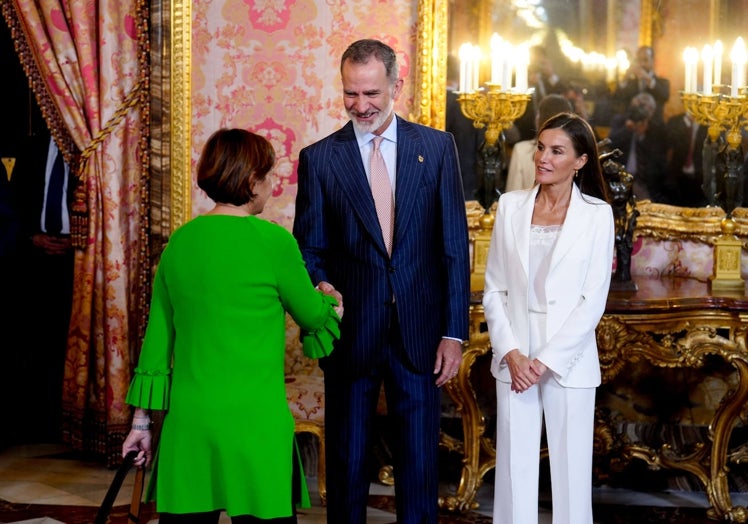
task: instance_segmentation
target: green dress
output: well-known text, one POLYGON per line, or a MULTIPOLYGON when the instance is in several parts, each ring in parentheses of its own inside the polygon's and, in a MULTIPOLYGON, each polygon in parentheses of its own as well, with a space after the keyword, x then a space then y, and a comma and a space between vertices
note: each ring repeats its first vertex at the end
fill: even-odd
POLYGON ((316 351, 330 352, 340 321, 332 308, 333 300, 313 288, 294 237, 280 226, 252 216, 205 215, 192 220, 173 233, 163 253, 155 276, 150 314, 140 358, 125 402, 144 409, 166 410, 154 468, 155 495, 158 512, 187 513, 225 509, 229 516, 250 514, 264 519, 291 515, 293 463, 295 459, 294 421, 286 401, 284 377, 285 311, 289 313, 307 335, 305 343, 317 344, 316 351))

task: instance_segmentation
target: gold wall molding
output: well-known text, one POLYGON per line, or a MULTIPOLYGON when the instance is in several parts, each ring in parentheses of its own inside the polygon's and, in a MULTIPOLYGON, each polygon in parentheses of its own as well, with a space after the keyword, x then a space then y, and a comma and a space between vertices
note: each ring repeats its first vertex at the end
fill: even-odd
MULTIPOLYGON (((712 244, 716 238, 722 234, 721 225, 722 220, 725 216, 725 212, 719 207, 687 208, 643 201, 636 204, 640 214, 637 219, 635 235, 640 236, 647 236, 663 240, 670 240, 674 239, 689 240, 712 244)), ((748 247, 748 208, 736 208, 732 214, 736 225, 735 235, 742 241, 744 247, 748 247)))
POLYGON ((654 14, 652 0, 641 0, 640 13, 639 42, 639 46, 652 46, 653 40, 653 28, 656 18, 652 15, 654 14))
POLYGON ((191 201, 192 182, 191 167, 191 38, 191 0, 171 0, 171 33, 170 38, 171 60, 170 74, 171 108, 170 128, 171 202, 171 212, 170 223, 172 232, 192 218, 191 201))
POLYGON ((447 26, 448 8, 448 0, 419 0, 418 9, 416 48, 416 59, 414 97, 414 108, 410 119, 421 124, 444 130, 446 123, 446 91, 448 40, 447 26))

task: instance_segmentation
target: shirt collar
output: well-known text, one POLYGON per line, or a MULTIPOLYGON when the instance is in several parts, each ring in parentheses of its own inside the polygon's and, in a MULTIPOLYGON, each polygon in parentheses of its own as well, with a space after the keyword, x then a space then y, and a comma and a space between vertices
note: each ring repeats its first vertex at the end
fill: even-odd
MULTIPOLYGON (((397 116, 393 114, 393 118, 388 126, 380 136, 393 143, 397 143, 397 116)), ((354 125, 354 131, 359 147, 369 143, 376 135, 370 132, 361 134, 354 125)))

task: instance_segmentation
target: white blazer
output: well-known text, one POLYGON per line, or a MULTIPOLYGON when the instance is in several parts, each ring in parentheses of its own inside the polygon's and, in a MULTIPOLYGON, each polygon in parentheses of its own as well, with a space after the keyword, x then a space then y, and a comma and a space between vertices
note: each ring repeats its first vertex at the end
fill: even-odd
MULTIPOLYGON (((545 289, 547 300, 546 344, 534 352, 534 356, 550 368, 561 385, 569 387, 597 387, 601 379, 595 332, 596 327, 604 312, 610 284, 614 246, 614 221, 611 207, 603 201, 584 194, 574 185, 565 220, 553 251, 545 289)), ((532 189, 505 193, 500 197, 487 262, 483 303, 493 354, 491 373, 500 381, 511 382, 510 372, 503 358, 511 350, 517 348, 525 355, 529 355, 529 327, 528 316, 530 229, 535 200, 538 190, 538 185, 532 189)))

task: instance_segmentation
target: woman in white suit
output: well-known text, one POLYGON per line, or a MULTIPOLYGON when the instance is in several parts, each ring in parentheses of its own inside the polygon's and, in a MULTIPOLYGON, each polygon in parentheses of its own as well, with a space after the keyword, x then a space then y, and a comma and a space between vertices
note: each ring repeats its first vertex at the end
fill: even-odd
POLYGON ((542 427, 545 420, 551 475, 554 524, 593 524, 591 494, 595 391, 601 380, 595 333, 596 327, 604 311, 611 275, 614 240, 614 222, 600 165, 594 132, 586 121, 571 113, 561 113, 546 121, 539 132, 534 160, 537 185, 531 189, 505 193, 500 197, 488 258, 483 302, 493 353, 491 371, 497 381, 497 430, 495 482, 494 523, 537 524, 540 443, 542 427))

